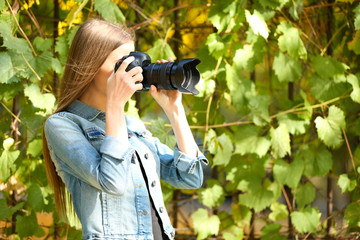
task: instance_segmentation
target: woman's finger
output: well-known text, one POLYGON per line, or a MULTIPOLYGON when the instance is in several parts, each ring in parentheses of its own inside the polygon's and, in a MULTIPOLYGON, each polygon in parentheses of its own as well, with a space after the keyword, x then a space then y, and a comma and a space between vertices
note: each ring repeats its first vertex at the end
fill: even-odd
POLYGON ((144 70, 140 67, 138 66, 133 68, 127 72, 128 75, 133 76, 139 74, 141 74, 143 71, 144 70))
POLYGON ((129 57, 128 57, 124 60, 123 61, 120 66, 118 70, 116 71, 119 72, 125 72, 127 67, 128 67, 129 64, 135 60, 136 59, 132 56, 131 56, 129 57))

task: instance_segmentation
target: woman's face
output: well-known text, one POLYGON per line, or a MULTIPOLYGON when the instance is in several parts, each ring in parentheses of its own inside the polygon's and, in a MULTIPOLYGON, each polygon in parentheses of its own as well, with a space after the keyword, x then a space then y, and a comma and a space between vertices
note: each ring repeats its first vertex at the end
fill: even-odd
POLYGON ((134 51, 134 41, 130 41, 122 45, 113 51, 112 51, 98 71, 94 78, 93 85, 94 88, 102 94, 106 96, 107 79, 109 78, 114 70, 115 63, 119 61, 123 56, 125 56, 129 55, 131 51, 134 51))

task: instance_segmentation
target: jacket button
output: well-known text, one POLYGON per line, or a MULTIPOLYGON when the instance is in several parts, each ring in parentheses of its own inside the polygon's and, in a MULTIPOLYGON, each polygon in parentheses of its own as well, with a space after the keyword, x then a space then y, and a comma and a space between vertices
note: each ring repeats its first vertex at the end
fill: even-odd
POLYGON ((159 209, 160 213, 163 213, 164 211, 164 207, 160 207, 159 209))
POLYGON ((147 153, 146 152, 144 156, 146 160, 147 159, 149 158, 149 154, 147 153))
POLYGON ((156 185, 156 181, 154 180, 151 185, 153 187, 157 186, 156 185))

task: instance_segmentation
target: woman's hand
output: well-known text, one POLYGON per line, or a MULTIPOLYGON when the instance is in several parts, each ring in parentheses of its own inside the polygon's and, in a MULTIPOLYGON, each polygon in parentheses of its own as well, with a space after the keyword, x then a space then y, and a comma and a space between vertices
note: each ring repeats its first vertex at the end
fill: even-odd
POLYGON ((130 71, 126 72, 127 66, 135 59, 132 56, 125 59, 120 66, 117 71, 110 76, 107 82, 107 105, 115 106, 124 107, 126 103, 136 91, 142 89, 142 84, 139 84, 143 81, 142 68, 140 67, 133 67, 130 71))
MULTIPOLYGON (((153 97, 163 109, 166 112, 173 110, 175 108, 182 107, 182 93, 177 90, 171 90, 157 89, 153 84, 150 89, 150 92, 153 97)), ((158 59, 157 63, 164 63, 166 62, 163 58, 160 62, 158 59)), ((173 62, 173 61, 170 57, 168 60, 169 62, 173 62)))
POLYGON ((124 141, 128 141, 128 135, 125 117, 125 110, 124 110, 126 102, 131 98, 135 91, 142 89, 142 84, 140 83, 143 79, 141 67, 136 67, 127 72, 126 71, 127 66, 133 61, 134 61, 134 57, 129 57, 124 60, 120 66, 117 71, 110 76, 107 82, 106 111, 106 135, 119 138, 124 141))

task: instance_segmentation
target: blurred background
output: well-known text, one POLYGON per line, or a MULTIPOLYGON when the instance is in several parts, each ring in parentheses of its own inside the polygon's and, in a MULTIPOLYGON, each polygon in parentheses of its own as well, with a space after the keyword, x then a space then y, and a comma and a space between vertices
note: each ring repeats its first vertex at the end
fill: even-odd
MULTIPOLYGON (((136 36, 136 50, 148 53, 154 61, 170 57, 178 61, 187 58, 199 58, 202 62, 197 66, 201 73, 201 80, 197 86, 200 95, 185 95, 183 99, 188 119, 199 146, 209 159, 210 165, 205 167, 205 183, 199 190, 181 190, 162 183, 164 196, 173 225, 178 233, 176 239, 223 239, 227 240, 250 239, 276 240, 295 239, 360 239, 360 187, 359 183, 360 163, 360 87, 359 83, 360 37, 360 6, 358 0, 194 0, 145 1, 140 0, 0 0, 0 143, 0 239, 81 239, 81 227, 75 217, 66 224, 56 213, 52 191, 48 186, 42 154, 42 127, 45 120, 54 110, 69 47, 80 24, 90 18, 100 18, 130 28, 136 36)), ((154 136, 172 147, 175 143, 168 120, 147 92, 135 93, 127 106, 127 113, 142 119, 154 136)))

